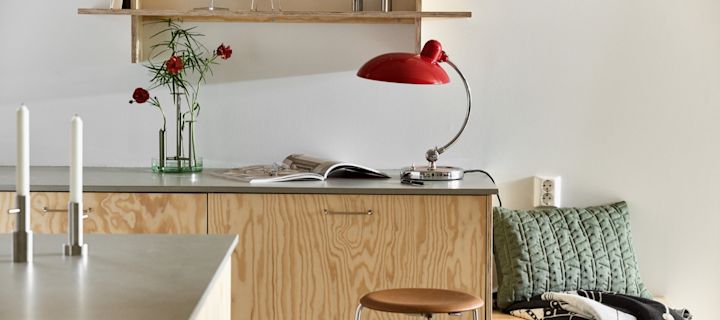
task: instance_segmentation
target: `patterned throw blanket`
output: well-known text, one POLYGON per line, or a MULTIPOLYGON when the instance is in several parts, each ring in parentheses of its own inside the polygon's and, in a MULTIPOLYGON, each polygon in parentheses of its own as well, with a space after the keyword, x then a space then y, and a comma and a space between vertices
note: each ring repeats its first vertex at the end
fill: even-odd
POLYGON ((546 319, 565 320, 683 320, 693 319, 691 315, 687 309, 678 310, 669 308, 661 302, 643 298, 607 292, 579 290, 559 293, 553 292, 548 292, 525 301, 514 303, 503 311, 514 316, 530 320, 546 319))

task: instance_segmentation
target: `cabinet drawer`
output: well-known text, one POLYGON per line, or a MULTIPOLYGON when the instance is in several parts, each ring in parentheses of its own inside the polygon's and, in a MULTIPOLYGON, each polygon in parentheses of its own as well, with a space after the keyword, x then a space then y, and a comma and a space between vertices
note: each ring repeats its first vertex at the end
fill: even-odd
MULTIPOLYGON (((142 193, 83 193, 84 209, 93 209, 85 221, 84 228, 86 233, 101 233, 124 234, 147 233, 188 234, 203 234, 207 232, 207 194, 164 194, 142 193)), ((33 231, 39 233, 65 233, 67 229, 67 213, 43 213, 43 208, 56 209, 67 209, 69 194, 62 192, 32 192, 31 197, 31 204, 32 212, 31 221, 33 231)), ((11 215, 0 221, 4 232, 13 232, 15 220, 11 215)), ((3 207, 9 207, 14 205, 14 193, 2 193, 3 207)))
MULTIPOLYGON (((234 255, 236 268, 233 272, 233 319, 352 319, 358 299, 367 292, 387 288, 416 287, 434 287, 460 290, 484 297, 486 280, 487 209, 488 199, 483 196, 406 196, 384 195, 343 195, 238 194, 234 195, 209 195, 209 233, 236 233, 240 235, 240 243, 234 255)), ((403 319, 398 317, 368 311, 368 318, 403 319)))

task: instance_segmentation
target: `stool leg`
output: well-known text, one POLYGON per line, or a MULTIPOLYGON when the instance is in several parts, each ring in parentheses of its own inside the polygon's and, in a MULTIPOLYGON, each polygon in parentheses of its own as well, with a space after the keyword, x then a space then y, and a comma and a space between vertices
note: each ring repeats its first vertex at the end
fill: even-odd
POLYGON ((474 309, 472 312, 472 318, 473 320, 477 320, 479 319, 478 310, 479 309, 474 309))
POLYGON ((359 304, 356 310, 355 316, 355 320, 359 320, 361 319, 361 315, 363 308, 364 308, 362 304, 359 304))

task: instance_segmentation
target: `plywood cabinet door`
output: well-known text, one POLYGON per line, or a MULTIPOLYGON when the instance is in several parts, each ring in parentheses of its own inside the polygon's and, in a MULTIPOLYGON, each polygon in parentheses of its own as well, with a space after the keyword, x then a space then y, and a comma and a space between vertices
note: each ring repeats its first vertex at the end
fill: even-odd
MULTIPOLYGON (((486 292, 487 214, 488 198, 477 196, 404 196, 382 195, 315 195, 249 194, 245 195, 210 195, 209 226, 211 233, 239 233, 241 241, 235 259, 239 266, 237 280, 244 283, 241 288, 250 288, 254 294, 248 301, 247 292, 235 291, 234 319, 352 319, 358 299, 367 292, 386 288, 425 287, 457 289, 484 297, 486 292), (252 276, 262 275, 262 282, 257 284, 252 276), (253 313, 247 310, 262 311, 253 313)), ((404 319, 400 317, 367 311, 367 319, 404 319)))
MULTIPOLYGON (((84 209, 93 209, 85 221, 84 232, 91 233, 131 234, 154 233, 181 234, 207 234, 207 194, 164 194, 142 193, 84 193, 84 209)), ((67 229, 67 216, 66 212, 58 213, 43 213, 43 208, 66 210, 69 194, 62 192, 32 192, 31 197, 32 214, 31 219, 33 231, 39 233, 65 233, 67 229)), ((10 216, 0 218, 0 224, 4 232, 13 232, 15 218, 10 216)), ((0 193, 0 199, 3 207, 9 207, 14 205, 14 193, 0 193)))
POLYGON ((207 234, 207 194, 151 193, 86 193, 84 199, 86 208, 94 208, 85 224, 86 231, 93 233, 125 233, 129 234, 140 233, 187 234, 207 234))
POLYGON ((230 194, 208 194, 208 229, 210 234, 237 234, 239 238, 236 248, 232 255, 232 271, 231 280, 232 284, 231 307, 232 319, 280 319, 275 317, 274 306, 272 275, 273 270, 272 249, 273 239, 276 235, 272 233, 266 215, 261 214, 263 207, 259 207, 244 195, 230 194))

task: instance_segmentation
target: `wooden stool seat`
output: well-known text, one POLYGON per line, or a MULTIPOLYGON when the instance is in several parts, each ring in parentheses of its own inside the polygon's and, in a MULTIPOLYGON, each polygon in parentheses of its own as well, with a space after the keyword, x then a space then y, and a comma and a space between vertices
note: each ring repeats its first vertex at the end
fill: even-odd
POLYGON ((360 299, 360 304, 365 307, 375 310, 395 313, 418 314, 429 314, 452 313, 464 312, 479 309, 484 305, 484 301, 480 298, 473 295, 457 291, 440 289, 418 288, 404 288, 402 289, 391 289, 372 292, 365 295, 360 299))

